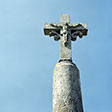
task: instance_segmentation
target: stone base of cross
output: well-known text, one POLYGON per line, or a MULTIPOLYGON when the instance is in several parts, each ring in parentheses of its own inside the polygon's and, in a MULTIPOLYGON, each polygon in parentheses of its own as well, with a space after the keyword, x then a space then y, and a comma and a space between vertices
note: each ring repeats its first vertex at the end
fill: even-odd
POLYGON ((61 41, 60 54, 60 60, 72 60, 71 47, 71 41, 75 41, 77 38, 78 35, 81 39, 82 37, 87 35, 87 30, 88 32, 87 25, 85 24, 80 24, 82 23, 76 24, 73 23, 73 24, 70 23, 70 19, 69 15, 65 14, 66 15, 61 15, 60 22, 61 23, 49 23, 51 24, 46 23, 44 26, 44 33, 45 35, 49 35, 50 37, 52 36, 55 38, 53 39, 57 41, 59 40, 61 41))

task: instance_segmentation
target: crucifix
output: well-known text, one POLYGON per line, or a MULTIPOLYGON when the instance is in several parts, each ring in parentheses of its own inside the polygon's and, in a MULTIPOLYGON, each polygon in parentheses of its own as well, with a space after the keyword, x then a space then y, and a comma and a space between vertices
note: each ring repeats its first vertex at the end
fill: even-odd
POLYGON ((60 40, 61 41, 60 54, 60 59, 58 63, 56 65, 53 74, 53 112, 84 112, 83 109, 82 99, 80 83, 80 78, 79 71, 76 65, 72 62, 71 45, 71 41, 74 41, 78 38, 76 37, 82 38, 82 37, 87 35, 87 30, 88 32, 87 25, 85 24, 80 24, 82 23, 77 24, 73 23, 70 23, 70 19, 69 15, 65 14, 63 15, 61 15, 60 22, 61 23, 54 23, 48 24, 47 22, 44 26, 44 34, 50 36, 50 37, 53 36, 56 41, 60 40))
POLYGON ((52 36, 55 38, 53 39, 57 41, 59 40, 61 41, 60 54, 60 60, 72 60, 71 45, 71 41, 75 41, 77 38, 78 35, 81 39, 82 37, 87 35, 87 30, 88 32, 87 25, 85 24, 70 24, 70 19, 69 15, 65 14, 66 15, 61 15, 60 22, 61 23, 54 23, 48 24, 47 22, 44 26, 44 31, 45 35, 49 35, 50 37, 52 36))

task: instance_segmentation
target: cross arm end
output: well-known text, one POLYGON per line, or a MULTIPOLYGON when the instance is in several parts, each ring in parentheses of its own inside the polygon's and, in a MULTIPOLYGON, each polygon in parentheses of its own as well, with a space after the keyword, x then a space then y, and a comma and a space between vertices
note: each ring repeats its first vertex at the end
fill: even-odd
POLYGON ((77 24, 72 24, 70 25, 71 33, 77 32, 81 32, 83 36, 86 36, 88 31, 88 27, 87 24, 84 24, 81 23, 77 24))
POLYGON ((44 26, 44 33, 45 35, 54 36, 53 34, 50 34, 50 32, 55 32, 60 33, 61 26, 59 24, 55 23, 49 23, 51 24, 45 23, 44 26))

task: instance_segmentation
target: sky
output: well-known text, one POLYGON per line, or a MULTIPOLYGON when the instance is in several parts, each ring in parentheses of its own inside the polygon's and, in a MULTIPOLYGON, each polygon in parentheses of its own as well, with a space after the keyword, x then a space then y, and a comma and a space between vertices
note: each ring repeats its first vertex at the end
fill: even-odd
POLYGON ((80 71, 80 77, 82 94, 84 111, 87 112, 112 112, 112 49, 112 20, 112 5, 111 7, 112 1, 110 0, 0 0, 0 112, 52 112, 52 96, 53 70, 56 64, 59 60, 60 41, 56 42, 52 37, 45 36, 43 31, 44 23, 60 22, 60 14, 69 14, 70 16, 71 23, 88 23, 88 35, 72 43, 72 54, 73 62, 76 64, 80 71))

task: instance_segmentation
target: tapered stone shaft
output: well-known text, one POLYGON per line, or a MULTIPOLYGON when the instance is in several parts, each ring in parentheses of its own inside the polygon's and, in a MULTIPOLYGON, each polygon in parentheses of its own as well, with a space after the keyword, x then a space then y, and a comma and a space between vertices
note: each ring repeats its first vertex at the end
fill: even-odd
POLYGON ((53 81, 53 112, 83 112, 82 98, 81 94, 80 83, 79 71, 75 64, 71 63, 73 62, 67 61, 62 61, 58 63, 57 62, 55 69, 54 68, 53 81))

